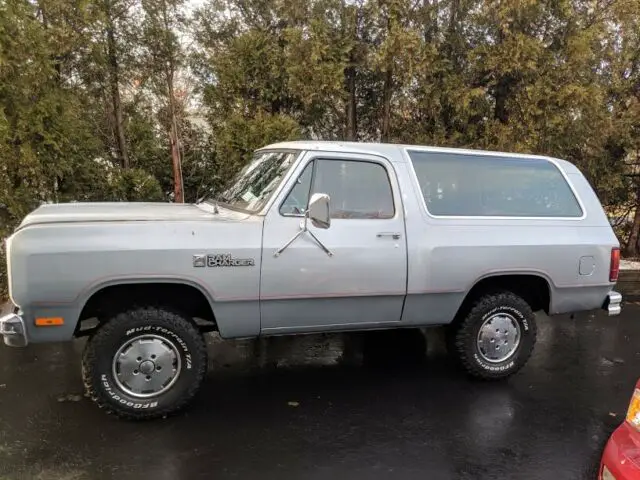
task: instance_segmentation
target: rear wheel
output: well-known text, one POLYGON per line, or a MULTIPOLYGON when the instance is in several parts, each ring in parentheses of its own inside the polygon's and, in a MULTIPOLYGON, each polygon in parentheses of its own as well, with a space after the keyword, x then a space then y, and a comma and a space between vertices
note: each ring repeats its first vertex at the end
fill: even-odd
POLYGON ((98 329, 88 342, 84 352, 82 368, 85 385, 90 396, 99 406, 122 417, 136 419, 160 417, 177 411, 185 407, 198 391, 206 373, 207 361, 205 342, 197 328, 185 315, 162 308, 148 307, 134 309, 114 316, 98 329))
POLYGON ((537 332, 534 313, 528 303, 520 297, 510 292, 500 292, 485 295, 476 300, 464 318, 448 327, 448 342, 450 351, 470 375, 484 379, 502 379, 514 374, 526 364, 533 350, 537 332))

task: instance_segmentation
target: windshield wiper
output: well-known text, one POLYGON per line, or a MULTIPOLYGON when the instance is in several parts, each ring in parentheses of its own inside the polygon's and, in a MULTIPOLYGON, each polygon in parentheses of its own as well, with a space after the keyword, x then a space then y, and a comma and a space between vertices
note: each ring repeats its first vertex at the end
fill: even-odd
POLYGON ((211 187, 208 192, 197 200, 197 204, 201 203, 210 199, 213 204, 214 209, 213 213, 215 214, 219 214, 218 205, 218 201, 215 195, 215 187, 211 187))

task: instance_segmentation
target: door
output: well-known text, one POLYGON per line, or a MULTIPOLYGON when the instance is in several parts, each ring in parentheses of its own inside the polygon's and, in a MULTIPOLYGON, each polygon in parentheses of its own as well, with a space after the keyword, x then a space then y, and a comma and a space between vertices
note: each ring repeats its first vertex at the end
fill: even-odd
POLYGON ((377 156, 332 153, 308 152, 275 202, 265 218, 263 236, 263 253, 261 277, 261 329, 264 334, 288 333, 321 330, 362 328, 391 325, 400 321, 407 285, 407 248, 402 203, 396 176, 391 163, 377 156), (330 195, 331 224, 328 229, 317 228, 307 221, 309 231, 302 234, 281 252, 276 253, 301 230, 309 198, 314 192, 330 195), (326 247, 328 254, 318 242, 326 247))

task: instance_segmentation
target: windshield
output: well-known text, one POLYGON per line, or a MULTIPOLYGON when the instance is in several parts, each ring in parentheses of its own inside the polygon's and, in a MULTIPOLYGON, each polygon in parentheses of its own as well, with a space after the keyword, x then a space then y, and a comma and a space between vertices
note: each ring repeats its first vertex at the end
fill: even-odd
POLYGON ((228 188, 217 197, 218 201, 232 208, 255 212, 262 209, 280 183, 286 173, 295 161, 300 152, 286 151, 262 151, 255 154, 251 162, 239 172, 229 184, 228 188))

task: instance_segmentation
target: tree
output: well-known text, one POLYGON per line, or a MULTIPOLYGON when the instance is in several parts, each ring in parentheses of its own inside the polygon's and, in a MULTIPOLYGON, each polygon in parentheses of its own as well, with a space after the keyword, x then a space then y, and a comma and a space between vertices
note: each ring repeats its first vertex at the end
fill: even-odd
MULTIPOLYGON (((117 172, 111 176, 106 169, 111 164, 109 152, 96 134, 95 123, 96 107, 92 97, 79 81, 79 72, 87 56, 87 19, 91 15, 85 2, 73 3, 61 0, 42 0, 36 3, 22 0, 11 0, 0 4, 0 237, 5 238, 24 216, 43 202, 61 202, 75 200, 123 199, 140 194, 145 198, 157 196, 157 182, 145 174, 134 174, 126 179, 117 172), (121 183, 126 181, 131 186, 123 190, 121 183), (144 181, 146 189, 138 188, 144 181)), ((3 274, 0 281, 0 296, 5 287, 3 274)), ((4 273, 4 258, 0 258, 0 264, 4 273)))
POLYGON ((6 0, 0 3, 0 236, 6 236, 25 214, 43 202, 75 200, 129 200, 170 198, 191 201, 220 186, 246 163, 255 149, 271 142, 304 137, 332 140, 385 141, 538 153, 570 159, 586 174, 612 218, 628 255, 640 255, 640 3, 636 0, 502 0, 498 2, 466 0, 204 0, 192 19, 183 0, 6 0))
POLYGON ((632 1, 620 1, 611 5, 604 16, 615 28, 615 36, 607 37, 602 73, 607 78, 608 92, 607 104, 612 118, 612 126, 607 142, 607 163, 621 164, 624 170, 616 171, 617 175, 607 175, 615 188, 609 203, 615 205, 617 217, 626 220, 632 212, 634 217, 625 232, 629 235, 625 251, 628 256, 635 257, 640 256, 640 3, 632 1))
POLYGON ((164 102, 162 118, 168 133, 169 143, 174 175, 174 185, 175 201, 180 203, 184 202, 184 187, 182 173, 180 131, 180 123, 181 107, 176 89, 176 78, 179 70, 182 65, 183 52, 178 38, 178 30, 184 23, 184 18, 180 11, 184 0, 143 0, 142 5, 144 10, 143 31, 143 45, 145 49, 146 65, 150 72, 153 79, 154 93, 164 102))
POLYGON ((304 90, 297 77, 292 81, 292 74, 300 74, 288 60, 300 19, 304 2, 296 3, 274 2, 268 5, 260 0, 241 1, 229 0, 208 4, 198 15, 197 37, 201 52, 196 59, 196 69, 201 80, 202 98, 207 110, 207 115, 216 144, 216 157, 226 159, 219 166, 219 178, 227 179, 248 160, 255 149, 265 144, 299 137, 301 130, 300 122, 305 121, 305 101, 312 102, 309 98, 303 99, 296 89, 289 88, 293 81, 297 89, 304 90), (229 18, 221 17, 221 11, 229 12, 229 18))
POLYGON ((120 32, 124 29, 121 25, 125 23, 130 5, 126 2, 117 2, 113 0, 103 0, 97 4, 102 17, 103 28, 106 39, 106 43, 107 75, 114 117, 113 120, 119 160, 123 168, 129 168, 130 164, 125 134, 125 129, 123 117, 123 109, 120 90, 121 75, 121 59, 120 32))

